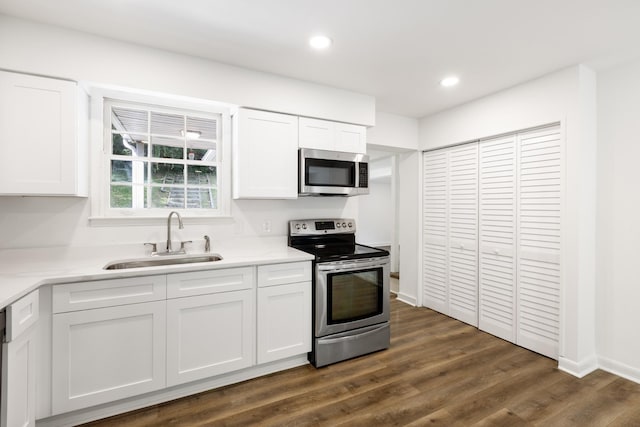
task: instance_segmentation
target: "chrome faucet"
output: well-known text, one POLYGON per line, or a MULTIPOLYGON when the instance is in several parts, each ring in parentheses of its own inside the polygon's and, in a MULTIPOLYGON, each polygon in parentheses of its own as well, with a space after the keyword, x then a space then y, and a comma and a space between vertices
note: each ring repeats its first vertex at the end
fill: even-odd
POLYGON ((210 237, 207 235, 204 236, 205 242, 205 246, 204 251, 205 253, 209 253, 210 251, 210 237))
MULTIPOLYGON (((183 229, 184 228, 183 224, 182 219, 179 213, 175 211, 173 211, 169 213, 167 221, 167 234, 166 253, 172 253, 171 232, 171 219, 174 214, 177 216, 179 225, 179 229, 183 229)), ((181 248, 181 250, 184 250, 184 243, 181 248)))

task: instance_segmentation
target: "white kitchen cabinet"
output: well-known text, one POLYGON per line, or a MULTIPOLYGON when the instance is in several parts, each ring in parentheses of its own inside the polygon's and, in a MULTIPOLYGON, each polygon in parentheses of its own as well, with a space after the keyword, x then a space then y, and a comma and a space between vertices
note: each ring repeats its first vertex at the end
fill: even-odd
POLYGON ((38 291, 34 291, 8 307, 6 313, 6 342, 2 343, 3 349, 2 381, 0 394, 2 401, 0 408, 0 427, 26 427, 35 425, 36 390, 36 382, 35 378, 37 353, 36 346, 36 326, 39 311, 38 304, 38 291))
POLYGON ((0 147, 2 154, 0 162, 0 195, 33 195, 86 196, 88 190, 86 147, 82 132, 86 128, 88 120, 80 121, 78 111, 86 109, 87 99, 78 88, 76 82, 10 72, 0 71, 0 147))
POLYGON ((257 320, 257 363, 266 363, 292 356, 303 354, 311 351, 311 318, 312 314, 311 305, 311 262, 298 262, 267 265, 258 267, 257 320))
POLYGON ((359 153, 366 154, 366 127, 358 125, 348 124, 324 120, 300 117, 299 122, 299 139, 298 143, 300 148, 306 148, 359 153))
POLYGON ((297 158, 298 140, 298 117, 290 115, 240 108, 234 118, 233 155, 233 198, 238 199, 290 199, 297 198, 298 192, 298 162, 297 158))
POLYGON ((53 315, 52 346, 52 411, 54 415, 117 400, 160 389, 165 388, 166 322, 166 301, 149 302, 56 314, 53 315))
POLYGON ((252 366, 255 362, 255 340, 254 293, 252 289, 219 293, 167 300, 167 387, 214 376, 252 366))

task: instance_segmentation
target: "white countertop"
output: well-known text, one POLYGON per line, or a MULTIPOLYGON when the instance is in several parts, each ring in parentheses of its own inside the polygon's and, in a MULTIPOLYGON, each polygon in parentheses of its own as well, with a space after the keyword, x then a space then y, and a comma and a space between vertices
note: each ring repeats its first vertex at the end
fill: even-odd
MULTIPOLYGON (((221 255, 223 259, 215 262, 148 267, 119 270, 104 270, 103 267, 110 262, 131 259, 150 258, 149 249, 140 244, 112 246, 78 247, 61 247, 0 250, 0 310, 25 295, 43 285, 140 276, 235 267, 286 262, 307 261, 314 259, 313 255, 288 247, 284 237, 250 238, 239 237, 232 241, 212 243, 211 253, 221 255)), ((187 254, 192 255, 202 254, 201 250, 191 250, 187 249, 187 254)))

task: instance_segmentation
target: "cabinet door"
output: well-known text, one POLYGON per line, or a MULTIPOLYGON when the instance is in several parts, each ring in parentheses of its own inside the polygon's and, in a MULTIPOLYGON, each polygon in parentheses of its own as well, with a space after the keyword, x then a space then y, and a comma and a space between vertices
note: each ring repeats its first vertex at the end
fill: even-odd
POLYGON ((254 362, 254 295, 253 290, 244 290, 167 300, 167 385, 171 386, 217 375, 252 366, 254 362))
POLYGON ((133 396, 165 387, 165 306, 165 301, 152 302, 64 313, 53 315, 52 364, 52 411, 54 415, 133 396))
POLYGON ((518 248, 517 252, 518 278, 517 305, 518 309, 517 330, 517 344, 555 359, 558 357, 559 324, 561 220, 562 214, 562 160, 561 137, 559 127, 533 131, 518 135, 519 162, 518 185, 518 248))
POLYGON ((297 158, 298 140, 298 118, 290 115, 244 109, 240 109, 235 117, 235 128, 233 157, 234 163, 233 174, 234 180, 233 193, 235 198, 280 199, 297 198, 298 188, 298 162, 297 158))
POLYGON ((335 129, 335 123, 330 121, 299 117, 299 139, 298 143, 300 148, 307 148, 325 150, 336 150, 335 129))
POLYGON ((258 363, 265 363, 288 357, 308 353, 311 349, 311 282, 298 283, 258 288, 258 319, 257 323, 258 335, 258 363))
POLYGON ((335 150, 340 151, 366 154, 366 129, 364 126, 340 123, 335 123, 335 139, 336 137, 335 150))
POLYGON ((516 259, 515 255, 516 245, 516 153, 515 134, 495 139, 480 142, 479 149, 480 160, 479 167, 480 186, 479 223, 479 328, 487 332, 511 342, 516 341, 516 259))
POLYGON ((20 427, 35 426, 35 359, 36 355, 35 346, 35 337, 34 326, 27 331, 23 332, 19 337, 8 343, 3 344, 2 389, 0 393, 2 397, 0 427, 20 427))
POLYGON ((77 85, 73 82, 8 72, 0 72, 0 149, 2 153, 0 172, 0 194, 51 195, 74 195, 77 190, 77 114, 77 85))

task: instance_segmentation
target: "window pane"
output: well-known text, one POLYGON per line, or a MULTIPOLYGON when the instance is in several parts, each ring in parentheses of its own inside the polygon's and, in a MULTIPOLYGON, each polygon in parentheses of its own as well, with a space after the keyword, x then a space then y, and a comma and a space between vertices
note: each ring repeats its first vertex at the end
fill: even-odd
POLYGON ((152 182, 155 183, 166 184, 170 185, 175 184, 184 184, 184 165, 171 163, 151 163, 152 182))
POLYGON ((201 141, 188 141, 187 144, 188 160, 197 160, 204 161, 213 162, 217 161, 217 147, 216 143, 207 142, 201 141))
POLYGON ((120 107, 113 107, 112 109, 111 126, 112 130, 113 130, 125 133, 148 133, 148 112, 143 110, 138 110, 120 107))
POLYGON ((185 206, 184 187, 151 187, 152 195, 151 208, 184 208, 185 206))
POLYGON ((188 133, 187 136, 188 139, 202 139, 217 140, 217 120, 213 119, 186 116, 186 129, 188 133))
POLYGON ((171 114, 151 112, 151 134, 179 137, 184 137, 184 116, 182 115, 171 114))
POLYGON ((217 208, 217 189, 213 188, 205 189, 207 188, 187 188, 187 208, 191 208, 198 209, 202 208, 205 209, 213 209, 217 208))
POLYGON ((204 166, 199 166, 189 165, 188 168, 187 185, 204 185, 213 187, 217 186, 217 174, 216 167, 204 166))
POLYGON ((184 139, 177 139, 162 137, 157 137, 153 136, 152 141, 153 145, 152 152, 153 157, 161 158, 182 159, 184 158, 184 139))
POLYGON ((123 135, 119 134, 113 134, 112 139, 112 154, 117 155, 122 155, 138 157, 146 157, 148 152, 148 143, 146 135, 126 134, 123 135))
POLYGON ((111 182, 123 182, 135 184, 143 184, 147 182, 147 169, 146 167, 147 163, 142 161, 134 161, 112 160, 111 163, 111 182))
POLYGON ((110 208, 132 208, 132 187, 128 186, 116 185, 111 185, 110 198, 110 208))

